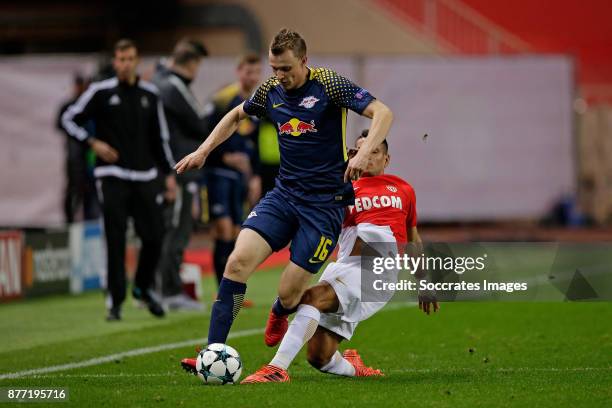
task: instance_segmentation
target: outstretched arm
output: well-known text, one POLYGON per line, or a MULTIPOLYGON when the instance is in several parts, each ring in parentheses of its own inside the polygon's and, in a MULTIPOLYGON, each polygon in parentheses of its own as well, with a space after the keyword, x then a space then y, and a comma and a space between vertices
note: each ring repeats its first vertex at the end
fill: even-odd
MULTIPOLYGON (((408 242, 407 251, 410 257, 417 257, 423 255, 423 246, 422 241, 416 226, 408 227, 407 231, 408 233, 408 242)), ((436 312, 439 310, 439 305, 434 291, 419 291, 418 295, 419 309, 429 315, 431 311, 436 312)), ((426 279, 426 272, 422 270, 417 270, 414 275, 417 280, 426 279)))
POLYGON ((206 159, 210 152, 230 137, 235 132, 240 121, 248 116, 243 109, 243 104, 240 104, 225 115, 213 130, 206 140, 199 146, 197 150, 186 156, 176 164, 175 169, 179 175, 188 170, 201 168, 204 164, 206 159))
POLYGON ((356 155, 349 162, 344 177, 345 182, 349 180, 354 180, 358 179, 366 168, 369 154, 385 140, 393 120, 393 112, 384 104, 377 100, 373 100, 365 109, 361 114, 372 120, 368 136, 356 155))

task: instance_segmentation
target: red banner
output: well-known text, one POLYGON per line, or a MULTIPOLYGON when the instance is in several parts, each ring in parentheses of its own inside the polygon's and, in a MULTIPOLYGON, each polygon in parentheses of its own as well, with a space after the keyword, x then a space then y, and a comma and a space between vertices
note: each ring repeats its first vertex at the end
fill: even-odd
POLYGON ((23 288, 22 283, 22 261, 23 257, 22 250, 23 249, 22 232, 18 231, 0 231, 0 301, 4 301, 21 297, 23 288))

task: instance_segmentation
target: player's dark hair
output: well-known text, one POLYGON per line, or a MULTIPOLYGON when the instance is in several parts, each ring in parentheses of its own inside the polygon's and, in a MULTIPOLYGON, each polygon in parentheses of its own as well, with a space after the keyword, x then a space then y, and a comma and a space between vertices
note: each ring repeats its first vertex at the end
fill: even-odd
POLYGON ((292 50, 294 54, 297 58, 301 58, 305 56, 307 51, 305 40, 300 35, 300 34, 290 29, 283 28, 276 34, 271 43, 270 50, 273 55, 279 55, 288 50, 292 50))
MULTIPOLYGON (((363 129, 361 133, 357 140, 364 138, 367 138, 369 133, 369 129, 363 129)), ((382 143, 385 147, 387 153, 389 149, 388 143, 386 139, 384 139, 382 143)))
POLYGON ((259 54, 252 52, 242 55, 238 60, 238 62, 237 67, 240 68, 244 65, 248 65, 257 64, 261 63, 261 57, 259 54))
POLYGON ((184 38, 177 43, 173 51, 172 56, 175 64, 180 65, 184 65, 192 61, 196 61, 208 56, 208 51, 205 46, 201 41, 193 39, 188 38, 184 38))
POLYGON ((133 48, 137 51, 138 51, 136 44, 133 40, 125 38, 123 38, 116 42, 114 46, 114 54, 115 54, 119 51, 124 51, 128 49, 133 48))

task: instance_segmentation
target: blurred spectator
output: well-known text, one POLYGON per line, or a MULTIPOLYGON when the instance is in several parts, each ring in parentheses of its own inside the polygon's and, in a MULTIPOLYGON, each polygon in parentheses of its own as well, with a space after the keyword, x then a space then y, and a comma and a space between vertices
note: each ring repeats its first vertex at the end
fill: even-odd
MULTIPOLYGON (((206 162, 206 173, 209 215, 212 222, 215 241, 213 260, 217 281, 221 281, 227 260, 234 246, 244 215, 244 205, 247 198, 252 207, 261 197, 261 180, 258 174, 259 164, 256 142, 259 130, 259 122, 257 118, 249 118, 240 122, 239 127, 233 135, 211 153, 206 162)), ((256 54, 248 54, 240 58, 236 72, 238 81, 225 87, 216 93, 213 98, 214 111, 211 115, 211 130, 227 112, 240 104, 251 95, 261 78, 261 57, 256 54)))
POLYGON ((277 130, 273 124, 266 120, 261 120, 257 137, 257 145, 259 160, 259 172, 261 180, 261 196, 263 196, 275 187, 275 180, 278 174, 280 166, 280 156, 277 130))
POLYGON ((135 44, 130 40, 123 39, 115 45, 113 63, 116 76, 101 82, 92 83, 79 99, 67 109, 62 118, 63 127, 74 137, 89 144, 97 156, 94 174, 97 180, 102 206, 107 247, 107 285, 109 296, 107 321, 121 320, 120 313, 126 290, 125 258, 127 218, 133 217, 136 232, 140 238, 142 244, 132 293, 135 298, 144 302, 152 314, 161 318, 165 313, 152 289, 156 269, 161 251, 163 235, 163 188, 158 177, 159 169, 166 174, 166 199, 173 199, 176 185, 172 170, 174 163, 168 143, 168 131, 162 105, 158 98, 158 89, 150 83, 140 80, 137 74, 138 54, 135 44), (96 125, 93 134, 82 126, 92 119, 96 125))
MULTIPOLYGON (((198 41, 185 39, 178 42, 166 67, 163 63, 158 64, 152 80, 160 90, 160 98, 163 104, 170 132, 170 144, 174 157, 179 159, 197 149, 208 134, 208 119, 206 113, 192 92, 190 86, 200 67, 202 59, 208 55, 205 45, 198 41)), ((177 197, 173 204, 167 207, 165 216, 167 230, 164 240, 159 267, 161 282, 161 292, 166 306, 171 309, 201 309, 202 305, 192 299, 184 293, 179 273, 185 249, 188 244, 193 227, 192 204, 197 187, 198 172, 187 172, 176 177, 178 186, 177 197)))
MULTIPOLYGON (((68 133, 61 123, 61 117, 71 104, 72 105, 85 90, 88 84, 84 76, 78 73, 74 75, 73 82, 72 94, 71 98, 60 107, 56 123, 57 128, 66 136, 65 148, 66 150, 66 183, 64 195, 64 209, 65 219, 68 224, 74 222, 82 205, 83 208, 83 220, 97 219, 100 214, 99 204, 96 195, 95 184, 89 158, 91 152, 87 144, 72 137, 68 133)), ((86 125, 90 133, 93 132, 93 122, 86 125)))

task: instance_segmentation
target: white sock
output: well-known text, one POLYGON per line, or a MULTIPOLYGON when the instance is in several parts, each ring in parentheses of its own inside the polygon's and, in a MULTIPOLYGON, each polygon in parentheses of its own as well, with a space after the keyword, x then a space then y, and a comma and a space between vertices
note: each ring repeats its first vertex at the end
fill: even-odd
POLYGON ((320 371, 343 376, 348 376, 350 377, 355 376, 355 370, 352 364, 341 355, 339 351, 336 351, 332 357, 329 363, 324 366, 320 368, 320 371))
POLYGON ((308 305, 299 305, 295 316, 290 324, 287 332, 282 340, 275 356, 270 364, 286 370, 305 343, 309 341, 314 334, 318 325, 320 318, 320 312, 315 307, 308 305))

